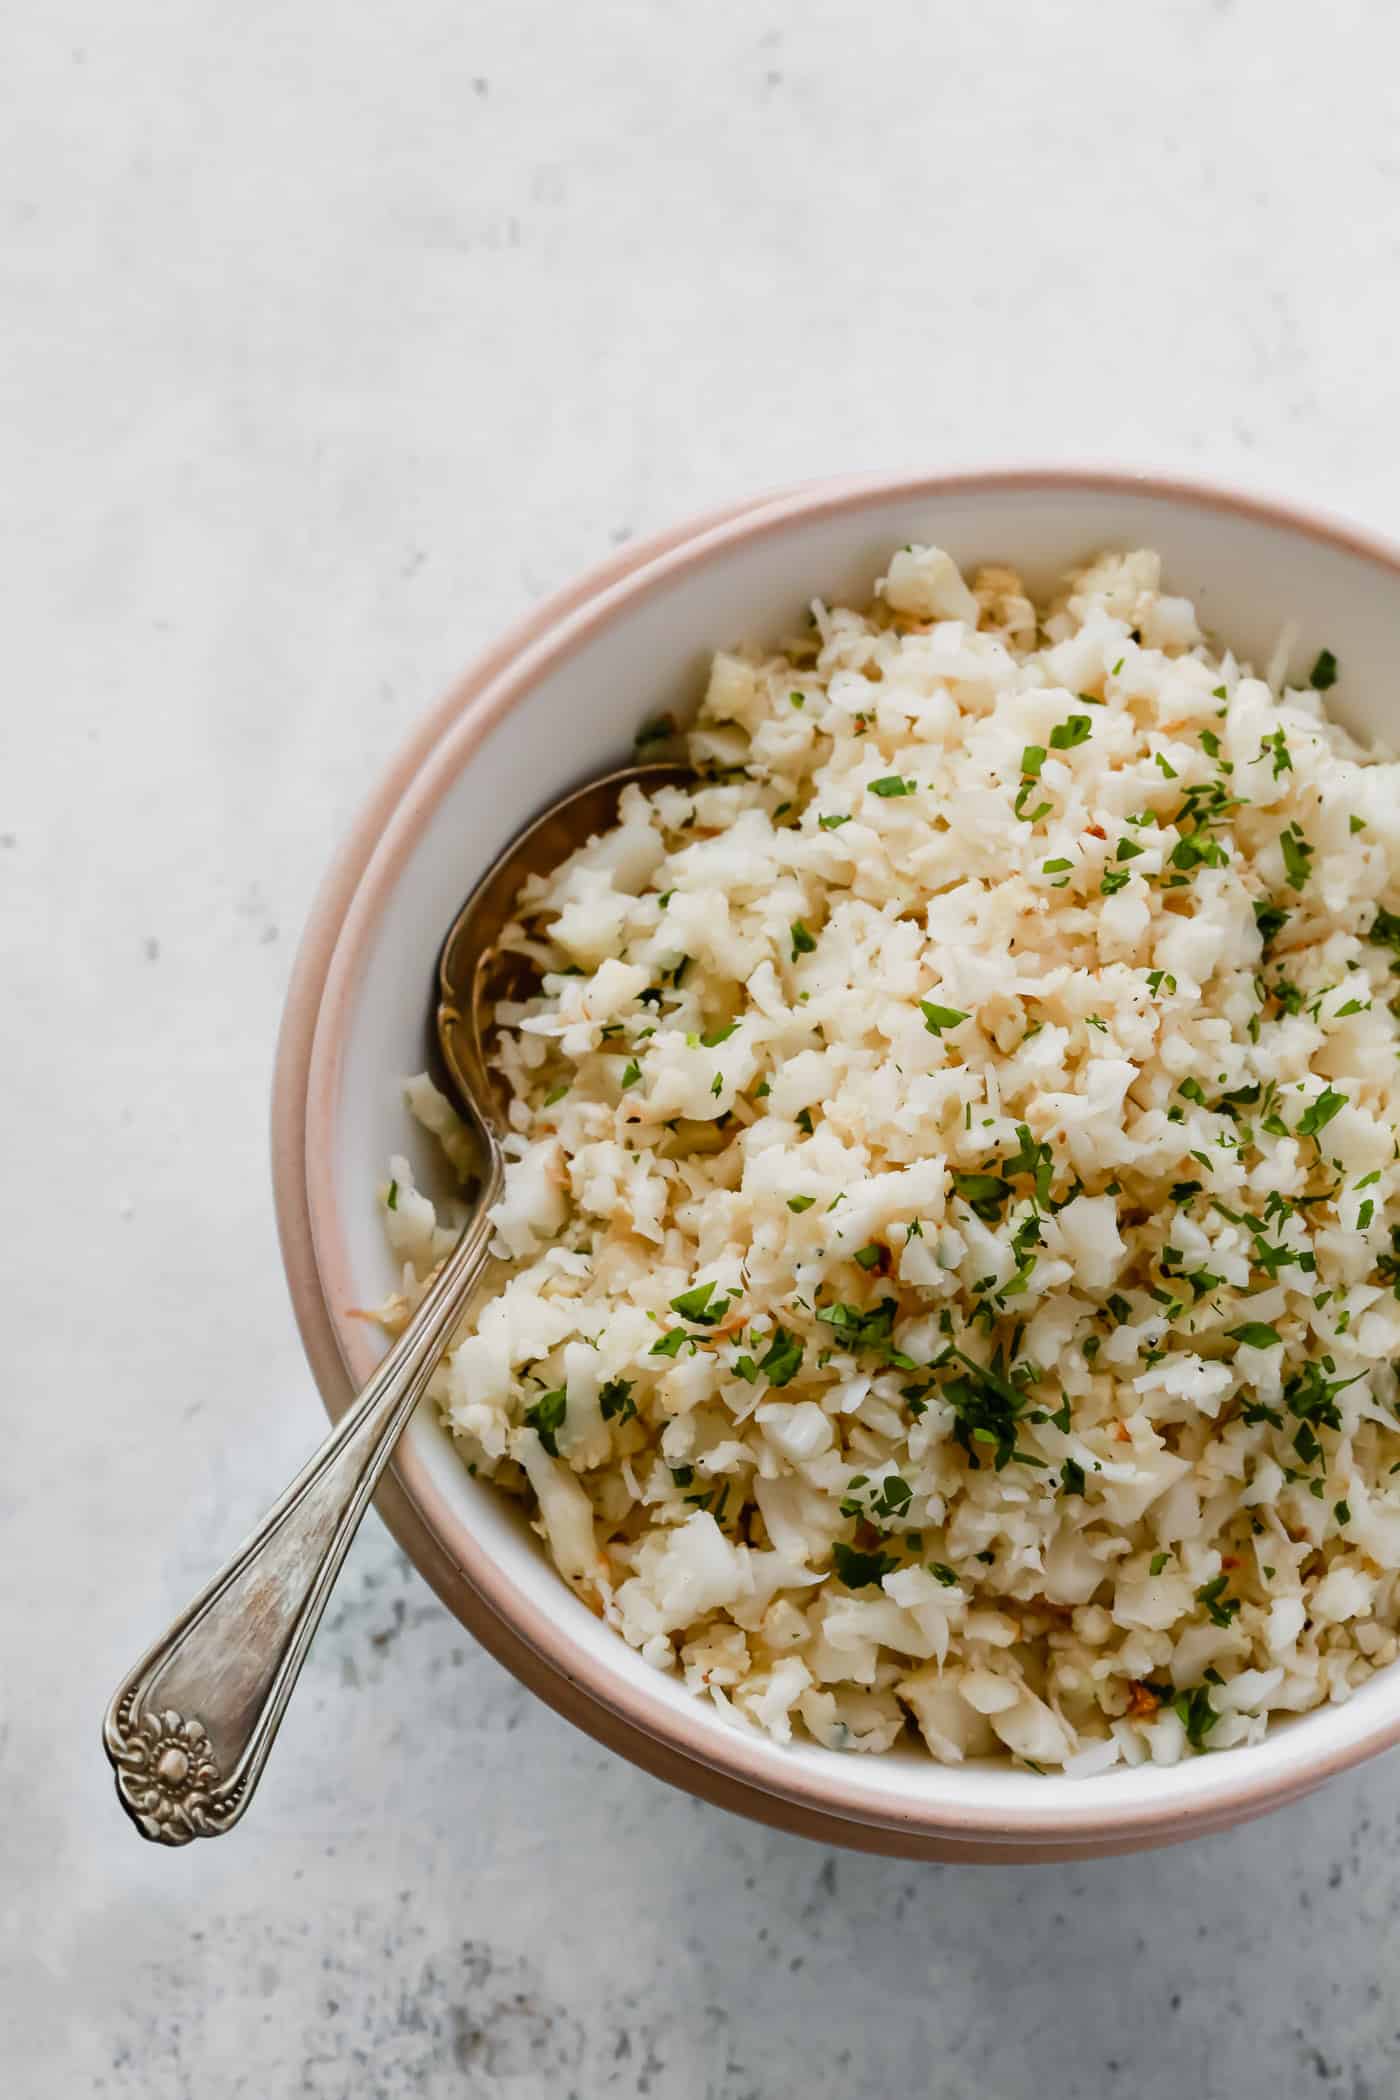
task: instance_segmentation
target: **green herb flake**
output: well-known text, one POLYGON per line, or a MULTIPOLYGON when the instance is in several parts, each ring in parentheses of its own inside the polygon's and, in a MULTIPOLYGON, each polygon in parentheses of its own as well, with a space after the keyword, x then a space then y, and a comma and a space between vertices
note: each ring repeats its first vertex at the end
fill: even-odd
POLYGON ((1240 1600, 1228 1597, 1226 1593, 1228 1577, 1222 1574, 1195 1591, 1196 1601, 1204 1605, 1212 1624, 1221 1627, 1228 1627, 1241 1608, 1240 1600))
POLYGON ((1152 1555, 1149 1567, 1150 1576, 1154 1578, 1160 1575, 1165 1567, 1170 1556, 1169 1551, 1161 1550, 1152 1555))
POLYGON ((1092 728, 1091 717, 1073 714, 1053 729, 1050 736, 1050 748, 1057 750, 1072 749, 1089 740, 1092 728))
POLYGON ((794 1214, 799 1215, 812 1208, 816 1200, 813 1196, 806 1195, 799 1195, 787 1199, 787 1208, 794 1214))
POLYGON ((879 1586, 886 1575, 895 1571, 899 1564, 897 1558, 879 1551, 863 1552, 844 1542, 838 1541, 833 1544, 833 1566, 838 1579, 849 1589, 879 1586))
POLYGON ((1338 660, 1331 650, 1324 648, 1317 657, 1311 671, 1309 683, 1314 691, 1323 692, 1330 690, 1337 681, 1339 671, 1338 660))
POLYGON ((716 1287, 713 1279, 692 1287, 671 1301, 671 1309, 695 1324, 713 1325, 721 1316, 728 1298, 722 1298, 719 1304, 711 1304, 716 1287))
POLYGON ((1280 835, 1279 843, 1289 884, 1296 891, 1301 892, 1308 879, 1310 863, 1314 850, 1297 825, 1290 824, 1280 835))
POLYGON ((391 1212, 396 1212, 398 1208, 399 1190, 399 1185, 396 1179, 390 1182, 386 1198, 386 1208, 391 1212))
POLYGON ((818 819, 819 828, 825 831, 832 831, 851 821, 850 813, 820 815, 818 819))
POLYGON ((1206 1738, 1218 1723, 1220 1716, 1211 1705, 1209 1685, 1203 1684, 1177 1695, 1172 1702, 1172 1709, 1183 1724, 1190 1747, 1199 1752, 1206 1750, 1206 1738))
POLYGON ((684 1329, 674 1328, 658 1339, 651 1348, 648 1354, 676 1359, 688 1342, 692 1354, 696 1353, 696 1345, 693 1337, 687 1335, 684 1329))
POLYGON ((567 1391, 562 1388, 544 1394, 524 1415, 524 1422, 537 1432, 541 1444, 549 1455, 558 1457, 557 1433, 564 1423, 567 1406, 567 1391))
POLYGON ((1296 1126, 1296 1134, 1302 1136, 1316 1136, 1339 1112, 1348 1103, 1349 1097, 1326 1086, 1322 1094, 1311 1102, 1296 1126))
POLYGON ((1178 770, 1169 763, 1164 754, 1160 752, 1153 754, 1155 763, 1166 778, 1172 780, 1179 777, 1178 770))
POLYGON ((917 783, 901 778, 896 775, 889 775, 869 783, 870 792, 879 797, 888 799, 911 796, 915 791, 917 783))
POLYGON ((1248 1322, 1228 1332, 1228 1337, 1255 1349, 1264 1349, 1280 1344, 1281 1338, 1273 1325, 1262 1322, 1248 1322))
POLYGON ((667 741, 677 734, 676 724, 671 714, 663 714, 645 722, 635 735, 634 746, 639 751, 654 743, 667 741))
POLYGON ((634 1418, 637 1414, 633 1383, 621 1378, 614 1378, 604 1382, 599 1389, 600 1414, 605 1421, 616 1419, 624 1421, 634 1418))
POLYGON ((779 1388, 787 1385, 797 1373, 803 1360, 804 1343, 780 1324, 775 1330, 768 1350, 758 1361, 758 1370, 766 1376, 771 1386, 779 1388))
POLYGON ((967 1021, 970 1017, 968 1013, 930 1001, 920 1000, 919 1004, 927 1032, 939 1037, 944 1029, 955 1027, 967 1021))
POLYGON ((621 1081, 621 1091, 628 1091, 639 1082, 641 1077, 641 1067, 635 1058, 628 1061, 624 1070, 621 1081))

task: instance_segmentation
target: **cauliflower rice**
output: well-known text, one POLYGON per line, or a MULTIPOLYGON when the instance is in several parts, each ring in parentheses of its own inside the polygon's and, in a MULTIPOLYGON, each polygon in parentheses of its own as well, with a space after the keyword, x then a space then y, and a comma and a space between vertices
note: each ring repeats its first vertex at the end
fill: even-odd
MULTIPOLYGON (((866 612, 813 605, 810 633, 779 655, 720 653, 688 745, 696 786, 625 794, 617 826, 524 893, 510 940, 543 971, 538 997, 498 1009, 511 1132, 495 1242, 510 1274, 438 1373, 433 1395, 472 1470, 525 1498, 560 1574, 629 1643, 743 1724, 845 1750, 885 1751, 912 1730, 939 1761, 994 1754, 1080 1774, 1258 1741, 1272 1716, 1340 1700, 1395 1655, 1400 1551, 1400 1126, 1394 974, 1400 962, 1400 767, 1361 751, 1322 709, 1337 666, 1324 650, 1308 688, 1277 690, 1204 642, 1190 602, 1163 593, 1154 554, 1103 555, 1040 609, 1008 568, 964 578, 941 550, 899 551, 866 612)), ((400 1325, 453 1236, 398 1158, 382 1200, 405 1285, 384 1321, 400 1325)), ((420 1078, 409 1101, 461 1168, 470 1157, 449 1106, 420 1078)))

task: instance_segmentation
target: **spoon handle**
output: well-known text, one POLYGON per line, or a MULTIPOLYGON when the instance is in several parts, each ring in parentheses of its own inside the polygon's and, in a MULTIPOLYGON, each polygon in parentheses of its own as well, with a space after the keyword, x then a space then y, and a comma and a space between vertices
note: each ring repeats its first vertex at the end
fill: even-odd
POLYGON ((254 1533, 121 1683, 105 1715, 104 1746, 115 1771, 118 1798, 145 1838, 171 1846, 221 1834, 238 1821, 253 1794, 339 1569, 394 1446, 439 1363, 482 1267, 490 1240, 491 1185, 406 1329, 345 1415, 254 1533))

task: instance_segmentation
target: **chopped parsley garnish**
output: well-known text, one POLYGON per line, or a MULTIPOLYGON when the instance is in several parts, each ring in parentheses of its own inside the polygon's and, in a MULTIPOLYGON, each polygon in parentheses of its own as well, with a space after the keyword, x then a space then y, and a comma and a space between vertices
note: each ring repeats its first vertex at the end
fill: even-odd
POLYGON ((1154 1578, 1161 1574, 1170 1556, 1169 1552, 1165 1550, 1159 1550, 1152 1555, 1149 1567, 1149 1575, 1154 1578))
POLYGON ((928 1564, 930 1572, 941 1585, 948 1587, 956 1586, 958 1582, 958 1577, 955 1571, 945 1563, 939 1562, 932 1562, 928 1564))
POLYGON ((718 1304, 711 1303, 717 1285, 712 1279, 693 1287, 670 1301, 672 1309, 694 1324, 707 1326, 714 1325, 723 1314, 729 1301, 727 1296, 722 1297, 718 1304))
POLYGON ((796 1374, 803 1360, 804 1344, 793 1334, 779 1324, 775 1330, 769 1349, 758 1361, 757 1367, 774 1387, 785 1387, 796 1374))
POLYGON ((799 1195, 787 1199, 787 1208, 794 1214, 801 1214, 812 1207, 816 1200, 813 1196, 799 1195))
POLYGON ((882 1352, 888 1351, 896 1310, 896 1300, 886 1298, 873 1308, 863 1311, 846 1303, 817 1309, 816 1319, 834 1328, 848 1349, 874 1348, 882 1352))
POLYGON ((1169 858, 1169 865, 1177 869, 1189 872, 1202 865, 1219 868, 1229 865, 1229 854, 1223 845, 1207 832, 1198 829, 1178 839, 1169 858))
POLYGON ((677 1358, 684 1347, 688 1344, 692 1355, 697 1352, 697 1345, 694 1337, 688 1335, 683 1328, 674 1328, 661 1337, 652 1345, 649 1355, 677 1358))
POLYGON ((605 1421, 616 1419, 624 1421, 634 1418, 637 1413, 633 1383, 620 1377, 604 1381, 599 1390, 600 1413, 605 1421))
POLYGON ((636 1059, 630 1059, 624 1070, 621 1081, 621 1090, 627 1091, 638 1083, 641 1077, 641 1068, 636 1059))
POLYGON ((850 813, 821 815, 818 819, 819 828, 826 831, 831 831, 851 821, 850 813))
POLYGON ((882 798, 893 798, 910 796, 916 791, 916 782, 891 775, 874 781, 869 784, 870 792, 882 798))
POLYGON ((1228 1331, 1228 1337, 1253 1348, 1262 1349, 1277 1345, 1282 1340, 1274 1326, 1263 1322, 1247 1322, 1239 1327, 1228 1331))
POLYGON ((956 1027, 970 1018, 968 1013, 927 1000, 919 1000, 919 1005, 927 1031, 937 1036, 946 1028, 956 1027))
POLYGON ((545 1097, 542 1105, 546 1108, 551 1107, 566 1096, 570 1090, 569 1083, 564 1082, 553 1087, 545 1097))
POLYGON ((795 1120, 797 1127, 805 1134, 809 1136, 813 1135, 813 1123, 810 1109, 805 1108, 799 1112, 795 1120))
POLYGON ((390 1182, 386 1198, 386 1208, 393 1213, 398 1209, 399 1186, 396 1179, 390 1182))
POLYGON ((1047 753, 1045 747, 1029 745, 1023 750, 1021 766, 1023 778, 1033 780, 1039 777, 1047 753))
POLYGON ((982 1365, 954 1346, 950 1353, 965 1370, 946 1381, 941 1396, 955 1410, 954 1436, 976 1469, 981 1464, 973 1445, 993 1447, 995 1471, 1001 1471, 1013 1460, 1044 1468, 1045 1461, 1016 1447, 1017 1425, 1026 1407, 1026 1393, 1004 1375, 999 1350, 989 1365, 982 1365))
POLYGON ((1272 757, 1273 777, 1277 780, 1284 772, 1293 770, 1292 760, 1283 729, 1279 728, 1271 735, 1262 738, 1258 756, 1261 760, 1266 757, 1272 757))
POLYGON ((708 1048, 717 1047, 731 1037, 739 1026, 739 1022, 732 1022, 722 1027, 702 1034, 699 1039, 701 1046, 708 1048))
POLYGON ((953 1171, 952 1178, 955 1192, 967 1202, 978 1216, 986 1222, 994 1222, 1000 1217, 1002 1209, 1013 1193, 1006 1181, 994 1175, 953 1171))
POLYGON ((671 714, 662 714, 644 723, 634 736, 634 747, 640 751, 653 743, 669 740, 677 734, 676 724, 671 714))
POLYGON ((884 1250, 878 1244, 870 1243, 855 1251, 853 1258, 858 1265, 868 1271, 878 1265, 882 1258, 884 1250))
POLYGON ((802 921, 798 920, 791 923, 790 932, 792 947, 791 956, 794 961, 801 954, 814 952, 816 945, 816 939, 802 921))
POLYGON ((1218 1723, 1220 1716, 1211 1705, 1209 1685, 1203 1684, 1177 1695, 1172 1702, 1172 1709, 1184 1726, 1189 1744, 1195 1751, 1205 1751, 1206 1738, 1218 1723))
POLYGON ((1169 995, 1174 995, 1178 987, 1174 976, 1160 969, 1154 969, 1148 973, 1147 981, 1151 992, 1154 997, 1159 995, 1164 984, 1169 995))
POLYGON ((1289 884, 1295 891, 1302 891, 1308 879, 1309 867, 1314 850, 1297 825, 1290 825, 1280 834, 1279 843, 1289 884))
POLYGON ((1155 763, 1168 780, 1179 778, 1178 770, 1172 766, 1163 754, 1159 752, 1153 754, 1155 763))
POLYGON ((1050 748, 1057 750, 1071 749, 1089 740, 1091 733, 1092 725, 1090 716, 1073 714, 1053 729, 1050 736, 1050 748))
POLYGON ((1108 869, 1104 873, 1100 887, 1102 894, 1107 896, 1115 894, 1123 889, 1131 879, 1131 871, 1127 869, 1108 869))
POLYGON ((1349 1098, 1326 1085, 1322 1094, 1311 1102, 1296 1126, 1297 1134, 1301 1136, 1314 1136, 1324 1128, 1348 1102, 1349 1098))
POLYGON ((1329 691, 1338 679, 1338 660, 1330 649, 1323 648, 1319 654, 1310 673, 1310 684, 1313 690, 1320 692, 1329 691))
POLYGON ((833 1566, 838 1579, 848 1588, 855 1589, 879 1585, 887 1574, 894 1572, 899 1565, 898 1558, 880 1551, 870 1552, 861 1551, 844 1542, 838 1541, 833 1544, 833 1566))
POLYGON ((1063 1463, 1061 1477, 1063 1489, 1065 1493, 1083 1497, 1086 1492, 1086 1478, 1083 1468, 1075 1460, 1067 1458, 1063 1463))
POLYGON ((558 1457, 557 1433, 564 1423, 567 1406, 567 1391, 562 1388, 544 1394, 524 1415, 524 1422, 537 1432, 541 1444, 549 1455, 558 1457))
POLYGON ((1273 902, 1256 900, 1253 905, 1253 914, 1266 954, 1272 942, 1287 924, 1291 915, 1273 902))
POLYGON ((912 1490, 907 1482, 899 1475, 893 1474, 885 1477, 879 1484, 879 1491, 872 1505, 872 1515, 883 1518, 902 1515, 908 1508, 912 1500, 912 1490))
POLYGON ((1226 1596, 1228 1577, 1222 1574, 1196 1591, 1196 1601, 1204 1605, 1212 1623, 1220 1627, 1228 1627, 1241 1608, 1240 1600, 1226 1596))

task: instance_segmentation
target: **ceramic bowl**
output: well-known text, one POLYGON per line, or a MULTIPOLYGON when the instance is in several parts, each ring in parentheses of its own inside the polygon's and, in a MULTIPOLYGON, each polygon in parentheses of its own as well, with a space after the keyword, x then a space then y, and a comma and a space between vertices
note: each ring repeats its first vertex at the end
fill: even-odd
MULTIPOLYGON (((373 1195, 392 1151, 408 1151, 427 1178, 434 1168, 402 1109, 399 1079, 422 1066, 429 987, 440 936, 478 874, 536 810, 572 785, 626 758, 636 726, 661 710, 693 710, 713 647, 790 634, 812 596, 864 598, 895 546, 933 539, 965 565, 1007 560, 1042 589, 1095 549, 1148 545, 1162 552, 1169 587, 1194 599, 1208 631, 1259 663, 1290 633, 1298 676, 1326 645, 1342 662, 1333 711, 1362 738, 1387 734, 1391 638, 1400 625, 1400 552, 1334 520, 1212 488, 1153 477, 1060 469, 878 479, 817 485, 701 520, 619 557, 520 625, 443 702, 392 765, 333 866, 311 918, 288 994, 274 1094, 274 1177, 286 1270, 309 1358, 331 1413, 341 1412, 383 1344, 353 1310, 380 1300, 394 1281, 373 1195)), ((486 1646, 561 1712, 650 1770, 723 1805, 828 1839, 910 1856, 991 1859, 1085 1856, 1196 1836, 1289 1802, 1332 1774, 1400 1739, 1400 1675, 1383 1671, 1348 1702, 1278 1725, 1262 1745, 1086 1779, 1040 1776, 999 1763, 937 1764, 913 1747, 876 1757, 842 1756, 809 1743, 781 1747, 735 1726, 644 1662, 572 1596, 508 1501, 468 1476, 443 1429, 425 1412, 408 1429, 378 1504, 421 1570, 486 1646)))

